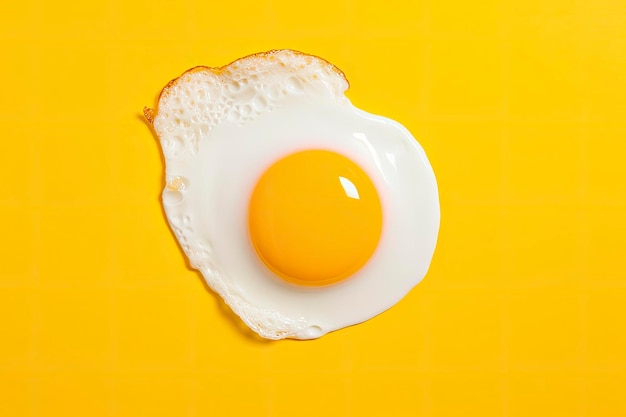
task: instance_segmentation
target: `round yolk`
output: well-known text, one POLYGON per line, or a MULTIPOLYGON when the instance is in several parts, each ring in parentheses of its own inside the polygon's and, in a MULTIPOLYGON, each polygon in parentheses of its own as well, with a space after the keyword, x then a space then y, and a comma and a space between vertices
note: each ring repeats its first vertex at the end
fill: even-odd
POLYGON ((309 150, 290 155, 277 162, 262 175, 252 194, 249 207, 249 230, 252 243, 260 259, 274 273, 288 282, 309 286, 327 285, 346 279, 364 265, 376 249, 382 231, 382 209, 376 189, 367 174, 351 160, 333 152, 321 150, 309 150))

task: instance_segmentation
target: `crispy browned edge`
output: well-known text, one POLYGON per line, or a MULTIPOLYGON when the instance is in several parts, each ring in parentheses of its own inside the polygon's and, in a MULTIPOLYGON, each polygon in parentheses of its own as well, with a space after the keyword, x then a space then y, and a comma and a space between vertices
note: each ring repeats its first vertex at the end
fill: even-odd
POLYGON ((238 62, 251 58, 263 58, 273 60, 276 53, 288 51, 298 55, 315 58, 325 62, 331 66, 331 69, 346 80, 349 86, 349 83, 344 73, 338 67, 326 60, 318 56, 290 49, 278 49, 251 54, 237 59, 225 65, 218 67, 198 66, 191 68, 184 72, 178 77, 170 81, 161 91, 157 100, 157 108, 155 109, 144 107, 143 112, 144 116, 149 123, 152 125, 158 111, 158 103, 160 103, 161 99, 178 81, 181 77, 188 73, 197 72, 208 71, 218 75, 225 71, 230 66, 238 62))

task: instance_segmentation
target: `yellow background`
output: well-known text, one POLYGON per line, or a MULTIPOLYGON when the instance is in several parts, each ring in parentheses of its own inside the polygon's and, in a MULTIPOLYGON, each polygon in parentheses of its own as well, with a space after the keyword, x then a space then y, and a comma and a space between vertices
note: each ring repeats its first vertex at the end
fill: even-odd
POLYGON ((2 88, 0 96, 1 162, 0 225, 3 232, 0 271, 0 416, 197 416, 220 415, 297 416, 626 416, 626 239, 626 116, 626 9, 623 0, 444 0, 361 2, 356 0, 282 1, 49 1, 23 0, 3 5, 0 28, 2 88), (322 56, 343 69, 351 82, 350 98, 358 107, 396 119, 409 128, 426 149, 439 181, 442 216, 439 244, 428 277, 394 308, 370 321, 309 342, 263 342, 252 336, 187 267, 165 220, 159 202, 163 171, 159 147, 139 114, 169 80, 195 64, 221 65, 246 54, 276 48, 292 48, 322 56))

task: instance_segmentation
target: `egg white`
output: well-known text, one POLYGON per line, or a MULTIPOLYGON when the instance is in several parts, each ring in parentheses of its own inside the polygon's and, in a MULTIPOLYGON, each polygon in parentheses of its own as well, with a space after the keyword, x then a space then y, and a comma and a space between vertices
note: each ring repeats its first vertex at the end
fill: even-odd
POLYGON ((192 71, 182 76, 162 95, 154 125, 161 142, 166 162, 166 184, 163 201, 169 223, 192 265, 201 271, 207 282, 248 326, 263 337, 277 339, 288 337, 306 339, 319 337, 328 332, 367 320, 394 305, 425 276, 435 248, 439 224, 439 206, 435 177, 423 149, 405 128, 390 119, 369 114, 354 107, 344 95, 348 83, 340 72, 323 60, 291 51, 275 51, 270 55, 230 65, 226 72, 192 71), (378 247, 370 260, 350 278, 338 284, 316 288, 296 286, 278 279, 259 260, 250 242, 247 218, 249 200, 257 181, 270 166, 287 155, 309 149, 324 149, 346 156, 366 171, 378 191, 383 210, 383 231, 378 247))

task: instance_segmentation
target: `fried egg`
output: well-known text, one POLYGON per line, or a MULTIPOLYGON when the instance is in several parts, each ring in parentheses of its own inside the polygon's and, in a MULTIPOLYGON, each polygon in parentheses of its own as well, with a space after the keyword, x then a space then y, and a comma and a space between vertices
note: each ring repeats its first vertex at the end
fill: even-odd
POLYGON ((402 125, 389 119, 365 112, 353 106, 344 94, 349 85, 342 71, 321 58, 290 50, 279 50, 248 56, 220 68, 195 67, 169 83, 161 93, 156 110, 143 109, 159 139, 166 164, 165 187, 161 198, 169 224, 192 267, 200 271, 207 283, 253 331, 267 339, 313 339, 341 328, 362 322, 395 305, 425 276, 435 249, 439 225, 439 206, 436 179, 422 147, 402 125))

